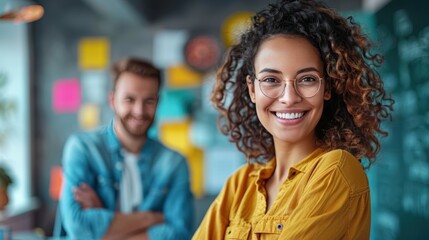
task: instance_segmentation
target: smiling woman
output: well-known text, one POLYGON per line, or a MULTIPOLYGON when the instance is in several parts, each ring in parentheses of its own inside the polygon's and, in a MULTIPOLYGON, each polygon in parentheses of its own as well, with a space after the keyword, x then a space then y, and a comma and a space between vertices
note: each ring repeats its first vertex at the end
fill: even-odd
POLYGON ((241 41, 229 49, 224 63, 219 70, 211 99, 220 112, 219 124, 221 132, 227 136, 247 158, 249 163, 231 176, 210 208, 193 239, 369 239, 370 227, 370 195, 367 177, 363 169, 373 163, 380 147, 376 134, 387 135, 380 127, 381 120, 390 116, 393 100, 386 96, 382 81, 372 66, 379 66, 383 57, 370 54, 371 43, 352 20, 347 20, 317 1, 309 0, 282 0, 271 4, 252 18, 252 27, 241 36, 241 41), (365 166, 360 163, 365 157, 368 161, 365 166), (232 96, 232 100, 227 102, 227 96, 232 96))
MULTIPOLYGON (((309 148, 299 150, 307 155, 317 147, 316 142, 315 128, 321 117, 323 110, 323 103, 331 98, 330 91, 319 91, 321 87, 325 90, 325 84, 319 76, 323 74, 322 61, 316 48, 312 46, 310 42, 304 38, 298 37, 290 37, 282 35, 276 35, 262 42, 255 58, 255 72, 256 78, 259 78, 259 84, 254 85, 251 75, 247 75, 247 83, 251 100, 256 105, 256 112, 260 122, 273 138, 274 142, 277 147, 276 156, 289 154, 280 150, 283 149, 290 149, 290 146, 300 144, 309 148), (272 87, 267 88, 268 84, 272 85, 272 79, 275 79, 279 85, 273 91, 272 87)), ((289 167, 297 161, 301 160, 305 156, 301 156, 288 163, 289 167)))

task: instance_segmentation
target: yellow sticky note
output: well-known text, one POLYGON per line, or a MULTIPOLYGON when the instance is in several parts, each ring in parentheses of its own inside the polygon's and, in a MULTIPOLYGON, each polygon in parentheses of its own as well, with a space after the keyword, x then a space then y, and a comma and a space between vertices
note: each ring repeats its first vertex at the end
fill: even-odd
POLYGON ((90 129, 94 128, 98 126, 100 121, 100 110, 98 106, 94 104, 87 104, 82 106, 79 112, 79 122, 82 129, 90 129))
POLYGON ((191 189, 195 196, 196 197, 202 197, 204 194, 204 152, 202 149, 198 148, 193 148, 192 150, 187 153, 189 154, 185 156, 188 160, 188 164, 190 169, 191 179, 191 189))
POLYGON ((179 152, 187 158, 190 170, 191 176, 191 188, 195 196, 199 197, 203 196, 204 192, 204 178, 203 174, 204 170, 203 165, 203 158, 204 154, 203 150, 194 146, 191 142, 190 135, 191 121, 188 119, 182 121, 166 122, 162 123, 160 127, 160 138, 163 143, 167 146, 179 152))
POLYGON ((256 14, 255 13, 246 11, 241 11, 234 13, 227 18, 222 25, 221 30, 221 36, 224 43, 227 47, 231 46, 238 43, 241 36, 251 25, 251 17, 256 14))
POLYGON ((167 146, 185 155, 190 151, 193 147, 191 143, 189 132, 190 132, 190 120, 186 119, 181 121, 164 122, 160 126, 159 132, 161 141, 167 146))
POLYGON ((191 68, 184 64, 177 64, 179 65, 174 65, 168 68, 167 67, 166 73, 167 79, 167 83, 170 88, 180 88, 197 87, 201 85, 202 81, 202 75, 199 73, 191 69, 191 68))
POLYGON ((108 65, 110 53, 110 43, 108 39, 103 37, 90 37, 86 38, 82 38, 79 43, 79 66, 81 70, 100 69, 105 69, 108 65))

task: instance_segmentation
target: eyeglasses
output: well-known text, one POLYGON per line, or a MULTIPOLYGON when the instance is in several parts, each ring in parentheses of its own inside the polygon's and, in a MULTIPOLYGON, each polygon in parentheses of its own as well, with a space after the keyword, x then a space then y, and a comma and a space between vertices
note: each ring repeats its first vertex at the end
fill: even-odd
MULTIPOLYGON (((317 75, 318 74, 312 73, 307 73, 303 75, 298 76, 294 79, 292 79, 294 88, 296 93, 300 96, 306 98, 310 98, 316 95, 321 88, 322 78, 317 75)), ((271 98, 277 98, 284 94, 287 82, 280 78, 271 76, 268 76, 260 79, 256 79, 259 83, 261 91, 266 97, 271 98)))

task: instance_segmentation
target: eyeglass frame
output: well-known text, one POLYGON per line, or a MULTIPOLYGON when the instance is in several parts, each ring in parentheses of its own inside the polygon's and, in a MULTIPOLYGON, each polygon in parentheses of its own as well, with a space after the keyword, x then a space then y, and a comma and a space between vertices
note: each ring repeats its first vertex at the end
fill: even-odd
POLYGON ((267 98, 275 99, 281 96, 285 93, 286 85, 287 87, 287 82, 292 82, 293 84, 294 89, 295 93, 301 97, 306 98, 311 98, 317 95, 317 94, 320 90, 322 85, 322 81, 325 79, 317 74, 306 74, 301 77, 309 76, 307 75, 315 76, 317 77, 319 81, 319 85, 317 91, 313 94, 315 95, 309 96, 307 97, 302 95, 298 90, 296 86, 298 85, 296 83, 298 78, 296 77, 293 79, 286 80, 282 79, 281 79, 284 84, 284 85, 281 92, 278 96, 274 97, 269 96, 262 90, 261 83, 264 78, 259 79, 254 76, 254 79, 259 82, 259 86, 260 90, 264 96, 269 97, 267 98))

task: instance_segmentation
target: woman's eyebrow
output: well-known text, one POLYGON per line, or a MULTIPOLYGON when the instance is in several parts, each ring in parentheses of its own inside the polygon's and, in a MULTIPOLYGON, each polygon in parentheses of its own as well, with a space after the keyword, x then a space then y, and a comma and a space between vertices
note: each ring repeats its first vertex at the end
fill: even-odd
POLYGON ((263 72, 271 73, 275 73, 279 74, 283 72, 280 71, 275 69, 267 68, 265 68, 260 71, 258 72, 261 73, 265 73, 263 72))
MULTIPOLYGON (((301 69, 297 71, 297 75, 298 74, 306 72, 313 72, 311 71, 319 72, 319 70, 317 68, 313 67, 308 67, 301 69)), ((265 68, 263 69, 262 70, 258 72, 261 73, 272 73, 281 74, 282 72, 278 70, 270 68, 265 68)))
POLYGON ((311 72, 316 71, 314 72, 319 72, 319 70, 317 68, 313 67, 306 67, 308 68, 299 69, 301 70, 297 71, 297 75, 298 74, 306 72, 311 72))

